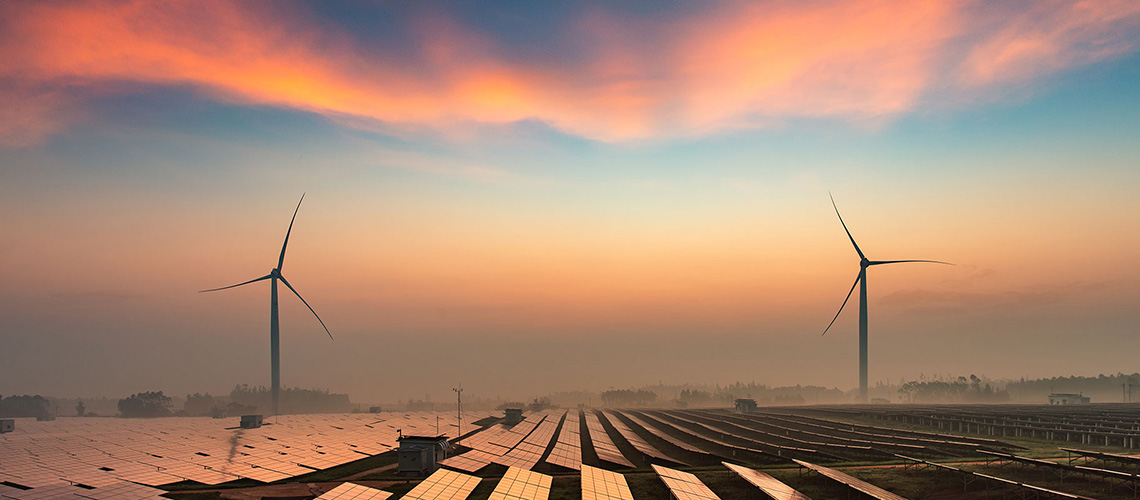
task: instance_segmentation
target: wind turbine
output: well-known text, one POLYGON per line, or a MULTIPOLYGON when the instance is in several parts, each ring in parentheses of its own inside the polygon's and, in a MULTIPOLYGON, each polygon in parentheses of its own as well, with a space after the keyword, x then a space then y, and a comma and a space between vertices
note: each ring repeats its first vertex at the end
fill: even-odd
POLYGON ((233 288, 265 280, 271 280, 270 334, 271 362, 271 393, 274 415, 278 414, 280 388, 280 378, 279 374, 280 364, 279 337, 278 288, 277 284, 279 280, 303 302, 318 320, 332 340, 331 333, 314 310, 286 279, 282 274, 283 264, 292 226, 304 196, 303 194, 293 215, 282 247, 277 265, 267 275, 238 284, 214 289, 203 290, 199 292, 211 292, 233 288))
POLYGON ((860 270, 852 287, 836 315, 823 333, 824 336, 836 320, 849 300, 856 286, 860 286, 859 335, 860 387, 859 400, 866 403, 868 394, 868 318, 867 295, 867 267, 889 264, 918 262, 919 263, 932 263, 950 265, 955 265, 947 262, 927 260, 903 260, 873 261, 868 259, 857 244, 844 223, 832 196, 828 193, 834 208, 855 250, 860 258, 860 270))

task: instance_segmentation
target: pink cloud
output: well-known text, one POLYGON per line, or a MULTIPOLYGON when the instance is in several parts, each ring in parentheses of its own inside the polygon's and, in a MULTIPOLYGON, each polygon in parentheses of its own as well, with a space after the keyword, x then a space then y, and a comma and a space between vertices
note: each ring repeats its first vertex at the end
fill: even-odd
POLYGON ((945 92, 946 67, 958 64, 959 86, 972 89, 1006 81, 1030 79, 1133 50, 1140 4, 1125 1, 1036 3, 1026 12, 1003 13, 999 22, 977 18, 992 14, 990 6, 951 0, 903 2, 840 0, 818 2, 778 2, 720 5, 682 19, 625 19, 597 10, 563 27, 566 40, 583 40, 579 57, 543 60, 519 57, 517 48, 497 44, 494 38, 443 17, 414 20, 416 38, 403 49, 368 46, 330 25, 314 23, 301 12, 284 14, 263 4, 207 2, 140 2, 8 3, 0 8, 0 81, 17 82, 0 90, 5 125, 0 126, 0 141, 8 145, 29 145, 63 128, 75 115, 73 106, 91 89, 110 92, 128 82, 190 85, 215 98, 238 103, 289 107, 337 117, 340 123, 377 122, 420 129, 447 129, 481 123, 504 124, 533 118, 567 133, 606 142, 696 136, 737 128, 756 128, 790 118, 819 117, 858 122, 882 120, 920 108, 934 86, 945 92))
POLYGON ((994 32, 983 35, 974 46, 960 69, 960 80, 963 85, 973 87, 1012 82, 1021 82, 1069 68, 1094 63, 1107 58, 1135 50, 1140 22, 1140 3, 1128 0, 1071 1, 1053 0, 1014 5, 1015 11, 1005 11, 996 6, 979 10, 978 15, 999 15, 1001 22, 994 32))

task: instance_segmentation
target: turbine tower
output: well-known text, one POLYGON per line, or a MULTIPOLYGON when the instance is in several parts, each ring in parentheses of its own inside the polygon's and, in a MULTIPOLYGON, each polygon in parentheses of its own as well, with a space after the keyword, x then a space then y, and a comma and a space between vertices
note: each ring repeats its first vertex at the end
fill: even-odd
POLYGON ((283 264, 292 226, 304 196, 304 193, 295 210, 285 237, 277 265, 267 275, 234 285, 213 289, 203 290, 199 292, 210 292, 233 288, 265 280, 271 280, 270 329, 271 382, 271 393, 274 415, 278 415, 280 388, 279 314, 278 301, 278 288, 277 284, 279 280, 303 302, 318 320, 332 340, 332 335, 319 316, 307 302, 286 279, 282 274, 283 264))
POLYGON ((867 294, 867 267, 889 264, 915 262, 954 265, 946 262, 927 260, 903 260, 873 261, 868 259, 857 244, 844 222, 832 197, 831 198, 832 204, 852 244, 860 259, 860 270, 852 287, 836 315, 823 333, 825 335, 836 320, 849 300, 856 286, 860 286, 859 333, 859 353, 860 371, 859 376, 860 388, 859 397, 861 402, 867 402, 868 394, 868 317, 867 294))

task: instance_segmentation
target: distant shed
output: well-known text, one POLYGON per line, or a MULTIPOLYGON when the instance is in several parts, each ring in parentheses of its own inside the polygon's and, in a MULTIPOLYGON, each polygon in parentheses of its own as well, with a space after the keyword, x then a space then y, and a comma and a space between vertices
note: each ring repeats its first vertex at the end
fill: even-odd
POLYGON ((505 424, 510 425, 514 425, 522 422, 523 418, 523 410, 520 408, 505 408, 505 424))
POLYGON ((15 421, 11 419, 0 419, 0 433, 9 433, 14 431, 14 425, 15 421))
POLYGON ((1054 393, 1049 395, 1049 401, 1050 405, 1077 405, 1090 404, 1091 398, 1087 397, 1082 394, 1062 393, 1054 393))
POLYGON ((244 429, 249 429, 258 428, 263 425, 263 415, 241 415, 239 426, 244 429))
POLYGON ((742 398, 735 400, 735 409, 737 413, 748 414, 757 412, 758 407, 757 402, 753 399, 748 399, 742 398))

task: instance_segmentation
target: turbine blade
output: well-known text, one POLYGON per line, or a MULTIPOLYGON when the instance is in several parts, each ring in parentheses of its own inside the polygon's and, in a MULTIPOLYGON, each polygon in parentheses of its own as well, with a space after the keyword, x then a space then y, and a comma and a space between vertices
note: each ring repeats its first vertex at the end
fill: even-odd
POLYGON ((334 340, 326 325, 323 322, 319 316, 307 302, 289 283, 282 275, 279 279, 285 284, 287 288, 288 288, 305 304, 318 320, 322 326, 326 331, 330 338, 334 340))
POLYGON ((211 289, 204 290, 200 290, 199 293, 217 291, 236 287, 252 283, 259 281, 268 279, 272 276, 269 275, 261 277, 241 283, 229 286, 211 289))
POLYGON ((829 191, 829 196, 833 204, 833 208, 834 208, 850 240, 858 254, 861 260, 865 258, 864 254, 858 246, 850 232, 846 226, 842 218, 834 201, 834 198, 829 191))
POLYGON ((291 229, 300 206, 305 194, 304 192, 296 208, 290 223, 281 251, 277 268, 279 272, 283 267, 283 262, 285 257, 286 249, 291 231, 291 229))
POLYGON ((826 334, 826 333, 835 322, 849 300, 859 282, 862 277, 862 272, 857 277, 847 296, 843 302, 837 313, 831 322, 825 330, 821 336, 826 334))
POLYGON ((941 261, 925 260, 892 260, 888 261, 869 261, 868 266, 888 264, 901 263, 932 263, 948 265, 955 266, 955 264, 950 263, 941 261))

